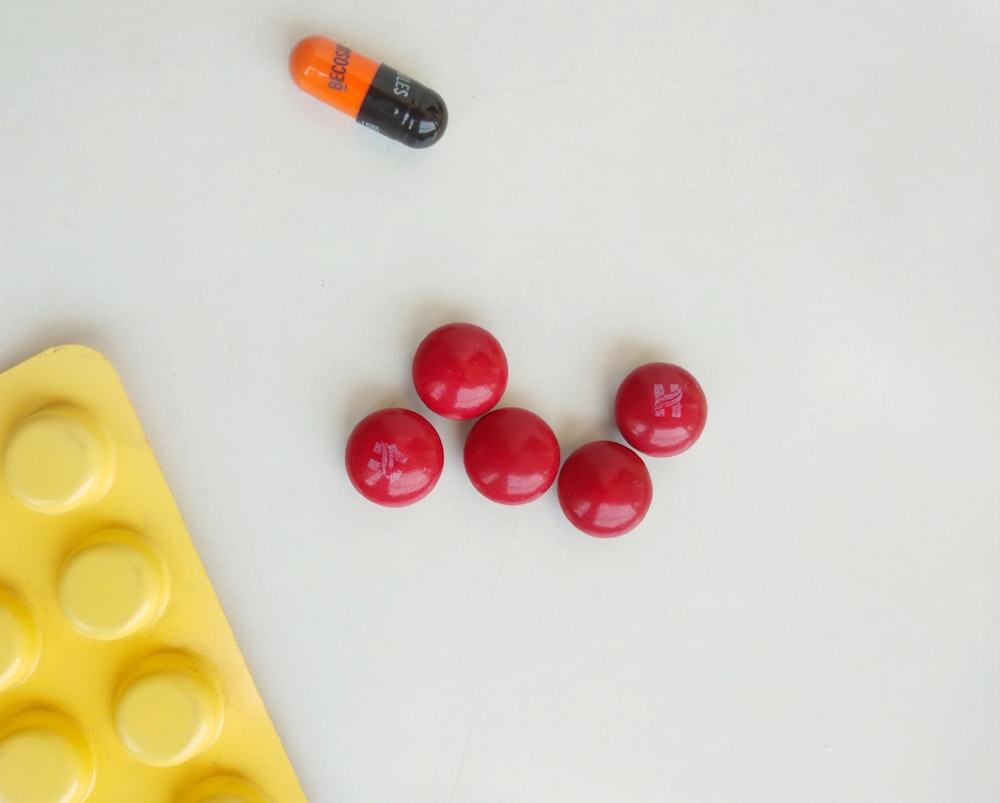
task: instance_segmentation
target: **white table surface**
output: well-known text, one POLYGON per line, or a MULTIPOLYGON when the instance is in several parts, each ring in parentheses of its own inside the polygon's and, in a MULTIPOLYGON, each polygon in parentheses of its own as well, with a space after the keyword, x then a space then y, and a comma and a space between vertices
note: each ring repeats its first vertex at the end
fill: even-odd
POLYGON ((121 372, 310 800, 341 803, 996 803, 1000 793, 1000 16, 997 2, 651 2, 273 2, 0 1, 0 363, 5 368, 55 343, 81 341, 106 352, 121 372), (649 461, 656 499, 642 528, 616 541, 590 539, 568 526, 552 493, 524 508, 496 507, 474 493, 461 468, 462 426, 436 419, 446 446, 446 472, 432 496, 408 510, 381 510, 354 493, 341 466, 346 433, 361 414, 390 402, 418 405, 407 374, 415 344, 433 325, 471 319, 497 334, 511 362, 507 403, 529 406, 551 422, 566 449, 612 433, 611 398, 627 370, 651 358, 680 362, 701 378, 710 402, 709 426, 697 446, 681 458, 649 461), (451 125, 440 145, 419 152, 391 143, 298 91, 287 76, 287 53, 300 36, 326 33, 435 87, 449 102, 451 125))

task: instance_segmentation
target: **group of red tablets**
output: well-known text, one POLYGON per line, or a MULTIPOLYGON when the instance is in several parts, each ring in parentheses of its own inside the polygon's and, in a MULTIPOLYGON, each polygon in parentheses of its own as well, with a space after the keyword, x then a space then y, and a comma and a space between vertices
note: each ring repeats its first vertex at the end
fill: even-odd
MULTIPOLYGON (((652 481, 642 458, 632 449, 610 440, 591 441, 572 452, 561 465, 560 445, 551 427, 535 413, 519 407, 494 408, 507 387, 508 365, 504 351, 494 336, 472 323, 451 323, 433 330, 419 345, 413 361, 412 377, 419 397, 433 413, 452 420, 476 420, 464 444, 464 467, 474 487, 485 497, 500 504, 518 505, 540 498, 556 481, 559 503, 569 521, 582 532, 599 537, 619 536, 631 530, 644 519, 652 499, 652 481)), ((405 408, 385 408, 369 414, 354 427, 346 446, 346 466, 351 482, 364 497, 382 506, 399 507, 419 501, 435 487, 444 464, 443 446, 435 427, 421 414, 405 408)), ((623 437, 636 450, 650 456, 672 456, 687 450, 698 438, 706 425, 707 405, 701 386, 687 370, 670 363, 654 362, 637 367, 621 383, 614 402, 615 419, 623 437)))

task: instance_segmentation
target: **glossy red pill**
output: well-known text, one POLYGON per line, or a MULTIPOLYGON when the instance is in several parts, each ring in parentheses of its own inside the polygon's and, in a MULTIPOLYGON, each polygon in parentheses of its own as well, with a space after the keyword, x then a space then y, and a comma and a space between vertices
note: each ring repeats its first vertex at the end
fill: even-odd
POLYGON ((348 475, 355 488, 370 501, 389 507, 399 507, 411 504, 421 499, 431 491, 441 475, 444 459, 442 443, 434 427, 422 416, 415 412, 400 408, 387 408, 369 414, 356 425, 348 440, 346 450, 346 466, 348 475))
POLYGON ((573 525, 587 534, 598 537, 611 537, 623 535, 637 526, 646 515, 652 500, 652 484, 650 476, 641 458, 631 450, 620 444, 608 441, 596 441, 581 446, 566 459, 558 478, 557 489, 559 501, 565 515, 573 525))
POLYGON ((511 407, 492 411, 477 421, 468 434, 464 449, 464 460, 466 471, 474 487, 487 498, 498 503, 513 505, 529 502, 543 495, 552 485, 558 472, 560 460, 560 451, 557 438, 546 422, 536 414, 521 408, 511 407))
POLYGON ((626 441, 639 451, 654 456, 672 456, 684 452, 699 438, 705 426, 707 417, 707 404, 703 390, 697 381, 688 371, 674 364, 656 362, 639 366, 623 380, 616 395, 615 416, 617 424, 626 441))
POLYGON ((508 366, 505 354, 499 343, 490 333, 478 326, 468 323, 452 323, 438 328, 426 336, 417 349, 412 366, 413 379, 418 395, 430 410, 444 417, 459 420, 468 420, 482 415, 498 403, 506 387, 508 376, 508 366))

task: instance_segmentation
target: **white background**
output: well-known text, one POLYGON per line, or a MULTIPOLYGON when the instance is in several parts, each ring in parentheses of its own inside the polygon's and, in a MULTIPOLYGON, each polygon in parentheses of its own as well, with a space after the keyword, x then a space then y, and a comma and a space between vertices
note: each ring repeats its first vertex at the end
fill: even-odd
POLYGON ((7 367, 57 342, 82 341, 107 353, 122 374, 310 800, 325 803, 996 803, 1000 796, 1000 14, 997 2, 650 0, 488 3, 453 0, 80 2, 0 0, 0 365, 7 367), (499 508, 476 495, 461 470, 462 427, 435 418, 446 444, 447 467, 436 492, 415 507, 390 512, 367 503, 350 488, 341 464, 346 433, 363 413, 391 402, 416 405, 408 365, 422 334, 449 319, 474 320, 499 336, 512 366, 507 402, 531 407, 550 421, 566 449, 613 433, 610 406, 619 379, 647 359, 676 360, 698 375, 710 399, 709 427, 695 449, 674 460, 650 460, 655 505, 639 531, 609 542, 584 537, 564 522, 553 493, 524 508, 499 508), (439 146, 414 152, 368 131, 295 89, 285 67, 292 44, 309 33, 329 34, 434 86, 450 104, 451 126, 439 146))

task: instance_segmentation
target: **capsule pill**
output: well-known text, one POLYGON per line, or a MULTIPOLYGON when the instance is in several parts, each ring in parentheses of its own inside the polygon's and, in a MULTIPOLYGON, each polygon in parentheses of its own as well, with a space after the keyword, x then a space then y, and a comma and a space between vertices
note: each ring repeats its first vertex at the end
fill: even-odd
POLYGON ((289 66, 293 79, 300 89, 351 116, 363 125, 411 147, 420 148, 431 146, 441 138, 446 128, 448 116, 445 104, 439 94, 391 67, 372 60, 339 43, 322 36, 313 36, 300 41, 291 52, 289 66))

